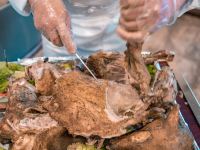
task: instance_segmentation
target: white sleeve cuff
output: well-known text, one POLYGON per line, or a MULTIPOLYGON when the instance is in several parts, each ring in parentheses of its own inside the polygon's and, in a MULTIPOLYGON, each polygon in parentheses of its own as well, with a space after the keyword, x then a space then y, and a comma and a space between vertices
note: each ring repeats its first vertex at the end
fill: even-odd
POLYGON ((200 0, 187 0, 185 4, 179 11, 180 12, 176 12, 178 13, 177 16, 178 17, 182 16, 184 13, 193 9, 196 9, 200 7, 200 0))
POLYGON ((17 12, 23 16, 29 16, 31 12, 31 9, 28 3, 28 0, 9 0, 9 1, 12 6, 17 12))
POLYGON ((190 9, 199 8, 200 8, 200 0, 193 0, 192 5, 191 3, 190 9))

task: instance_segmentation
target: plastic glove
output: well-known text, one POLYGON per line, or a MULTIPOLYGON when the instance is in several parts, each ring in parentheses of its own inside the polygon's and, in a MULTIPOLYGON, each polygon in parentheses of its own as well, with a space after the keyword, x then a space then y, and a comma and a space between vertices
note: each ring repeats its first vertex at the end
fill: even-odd
POLYGON ((65 46, 70 53, 75 53, 75 46, 71 36, 71 29, 70 18, 67 10, 62 0, 29 0, 33 14, 34 18, 34 22, 37 29, 41 31, 43 35, 55 45, 58 46, 65 46))
POLYGON ((191 4, 192 0, 139 0, 120 0, 121 10, 121 14, 120 21, 118 29, 118 33, 122 38, 130 43, 141 42, 151 33, 164 26, 164 25, 168 25, 174 23, 174 22, 179 15, 185 11, 187 7, 191 4))

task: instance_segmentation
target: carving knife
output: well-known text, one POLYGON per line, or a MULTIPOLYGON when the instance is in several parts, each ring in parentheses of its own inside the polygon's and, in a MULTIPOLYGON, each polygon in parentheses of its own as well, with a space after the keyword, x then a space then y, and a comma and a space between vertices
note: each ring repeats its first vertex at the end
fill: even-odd
POLYGON ((84 62, 78 54, 79 53, 75 53, 75 55, 81 62, 84 66, 89 72, 93 77, 96 81, 98 79, 96 77, 86 64, 84 62))

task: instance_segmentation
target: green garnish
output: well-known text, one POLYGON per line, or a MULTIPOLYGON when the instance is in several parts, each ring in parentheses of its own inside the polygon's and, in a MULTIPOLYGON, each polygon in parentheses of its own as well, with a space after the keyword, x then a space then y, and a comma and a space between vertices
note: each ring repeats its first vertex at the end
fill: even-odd
POLYGON ((150 73, 151 77, 154 77, 157 71, 155 66, 153 65, 147 65, 148 72, 150 73))
POLYGON ((79 144, 76 149, 77 150, 95 150, 97 149, 93 146, 81 144, 79 144))
POLYGON ((25 69, 25 67, 21 65, 13 63, 9 63, 8 66, 8 68, 12 71, 24 71, 25 69))
POLYGON ((0 84, 0 93, 2 93, 6 92, 7 86, 8 88, 9 82, 7 81, 1 81, 0 84))
POLYGON ((15 71, 13 75, 11 76, 14 77, 16 79, 24 78, 26 76, 24 71, 15 71))
POLYGON ((28 80, 29 83, 35 86, 35 81, 33 80, 28 80))
POLYGON ((0 150, 6 150, 4 148, 0 147, 0 150))
POLYGON ((14 74, 16 73, 14 72, 20 71, 15 75, 19 76, 19 75, 21 76, 22 75, 22 71, 26 70, 25 69, 25 67, 21 65, 13 63, 8 63, 8 67, 7 67, 5 62, 0 62, 0 93, 6 92, 6 90, 8 86, 8 81, 9 77, 10 77, 14 74), (20 74, 18 73, 21 72, 20 74))
POLYGON ((98 150, 93 146, 92 146, 80 143, 76 143, 71 145, 66 149, 69 150, 73 149, 76 150, 98 150))
POLYGON ((63 67, 66 69, 72 69, 73 67, 71 64, 67 63, 68 64, 63 64, 63 67))

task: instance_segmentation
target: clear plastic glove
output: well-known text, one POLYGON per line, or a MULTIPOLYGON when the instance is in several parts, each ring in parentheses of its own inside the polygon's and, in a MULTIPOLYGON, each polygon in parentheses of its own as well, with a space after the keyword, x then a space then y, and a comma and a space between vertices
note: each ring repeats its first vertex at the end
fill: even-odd
POLYGON ((183 13, 192 1, 193 0, 120 0, 121 10, 121 15, 118 29, 118 33, 122 38, 130 43, 141 42, 145 40, 145 39, 149 34, 166 25, 172 24, 181 13, 183 13))
POLYGON ((29 0, 33 14, 34 18, 34 22, 37 29, 40 30, 43 35, 50 41, 55 45, 60 47, 64 45, 67 49, 69 53, 75 53, 76 48, 72 39, 70 19, 68 12, 62 0, 29 0))

